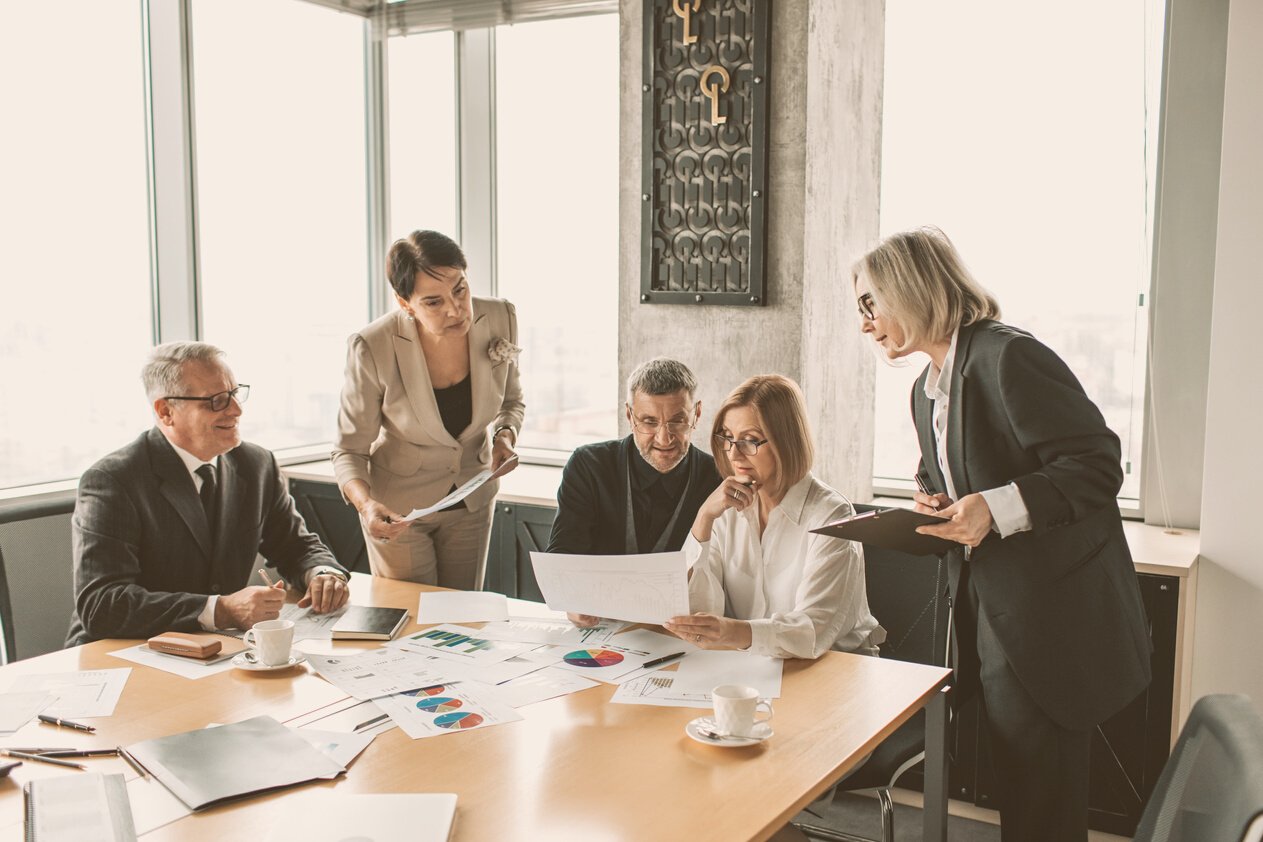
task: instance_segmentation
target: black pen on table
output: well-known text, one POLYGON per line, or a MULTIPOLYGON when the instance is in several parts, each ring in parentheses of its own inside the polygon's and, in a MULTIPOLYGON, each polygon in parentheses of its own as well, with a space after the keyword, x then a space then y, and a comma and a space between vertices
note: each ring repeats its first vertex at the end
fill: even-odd
POLYGON ((33 754, 5 749, 0 749, 0 755, 22 760, 38 762, 81 770, 87 769, 83 764, 48 757, 38 754, 33 754))
POLYGON ((644 663, 641 668, 649 668, 660 665, 686 654, 686 652, 676 652, 653 659, 644 663))
POLYGON ((115 756, 119 753, 117 748, 103 748, 101 749, 86 749, 82 750, 74 749, 57 749, 38 752, 42 757, 57 758, 81 758, 111 756, 115 756))
POLYGON ((87 732, 94 732, 96 727, 75 722, 39 713, 38 718, 40 722, 61 727, 65 727, 87 732))

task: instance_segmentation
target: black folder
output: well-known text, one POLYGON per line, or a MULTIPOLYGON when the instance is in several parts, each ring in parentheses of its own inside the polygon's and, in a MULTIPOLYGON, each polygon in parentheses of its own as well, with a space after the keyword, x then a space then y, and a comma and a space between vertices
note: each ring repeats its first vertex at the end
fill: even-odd
POLYGON ((914 555, 939 555, 962 545, 954 542, 928 535, 919 534, 915 531, 918 526, 943 523, 946 519, 935 515, 922 514, 910 509, 894 507, 866 512, 832 522, 809 531, 815 533, 842 538, 914 555))

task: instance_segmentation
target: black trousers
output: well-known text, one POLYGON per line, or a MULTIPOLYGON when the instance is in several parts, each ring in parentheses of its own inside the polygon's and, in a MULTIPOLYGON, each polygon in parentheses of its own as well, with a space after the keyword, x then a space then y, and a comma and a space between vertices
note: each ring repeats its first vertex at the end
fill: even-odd
POLYGON ((1000 809, 1002 842, 1086 842, 1091 732, 1062 728, 1047 715, 1024 688, 1008 662, 989 622, 978 608, 977 592, 969 581, 967 606, 969 617, 956 618, 971 623, 975 632, 981 694, 990 736, 1000 809))

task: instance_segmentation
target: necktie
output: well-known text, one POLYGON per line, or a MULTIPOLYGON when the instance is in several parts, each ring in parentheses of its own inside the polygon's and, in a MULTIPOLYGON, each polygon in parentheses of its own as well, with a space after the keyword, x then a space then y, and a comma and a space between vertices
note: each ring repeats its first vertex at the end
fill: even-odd
POLYGON ((215 468, 212 464, 203 464, 195 471, 202 479, 200 494, 201 501, 206 515, 208 525, 213 534, 215 527, 215 510, 217 495, 217 480, 215 468))

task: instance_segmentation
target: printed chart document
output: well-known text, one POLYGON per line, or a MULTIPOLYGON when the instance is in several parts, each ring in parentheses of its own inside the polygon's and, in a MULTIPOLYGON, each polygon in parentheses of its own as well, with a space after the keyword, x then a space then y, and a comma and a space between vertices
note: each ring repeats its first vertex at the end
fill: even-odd
POLYGON ((10 693, 0 695, 0 736, 12 734, 26 725, 53 700, 52 696, 42 691, 10 693))
POLYGON ((343 655, 308 654, 308 661, 321 677, 358 700, 370 700, 441 682, 447 677, 436 667, 439 662, 419 657, 405 650, 381 648, 362 653, 343 655))
POLYGON ((446 842, 452 834, 458 795, 450 793, 354 794, 334 794, 321 792, 303 795, 294 799, 274 825, 269 840, 273 842, 325 842, 407 840, 411 842, 446 842))
MULTIPOLYGON (((541 701, 598 686, 599 682, 553 667, 546 667, 520 677, 486 688, 498 699, 514 708, 520 708, 541 701)), ((468 682, 478 688, 476 682, 468 682)))
POLYGON ((535 649, 539 644, 505 641, 493 641, 483 638, 478 629, 450 624, 443 624, 429 629, 411 634, 396 641, 396 646, 409 651, 438 656, 468 663, 488 664, 503 661, 535 649))
POLYGON ((686 563, 683 551, 667 553, 603 556, 556 554, 532 552, 531 558, 537 581, 550 609, 622 620, 627 622, 660 624, 672 617, 689 613, 686 563))
POLYGON ((407 522, 450 507, 464 499, 487 482, 505 474, 516 466, 518 458, 516 454, 507 459, 497 470, 486 469, 477 474, 464 484, 447 495, 436 503, 428 507, 415 509, 400 520, 407 522))
POLYGON ((504 621, 509 619, 507 598, 502 594, 493 592, 452 591, 422 593, 419 598, 417 622, 422 625, 492 621, 504 621))
POLYGON ((504 622, 488 622, 478 631, 481 637, 492 640, 510 640, 560 646, 605 643, 616 633, 627 625, 618 621, 602 621, 593 627, 579 628, 566 619, 510 617, 504 622))
POLYGON ((755 655, 748 652, 719 650, 697 650, 682 661, 675 675, 674 690, 678 692, 708 694, 715 686, 723 684, 740 684, 755 687, 763 698, 780 698, 784 660, 778 658, 755 655))
POLYGON ((411 739, 427 738, 522 720, 522 716, 494 695, 463 682, 458 684, 438 685, 378 699, 374 701, 411 739))
POLYGON ((54 701, 40 712, 55 717, 69 719, 112 716, 132 668, 118 668, 86 671, 27 675, 20 675, 13 678, 4 692, 43 692, 55 697, 54 701))
POLYGON ((577 648, 561 647, 558 651, 564 653, 556 668, 575 673, 591 679, 615 683, 619 677, 640 669, 650 660, 683 650, 683 643, 676 638, 644 630, 633 630, 616 636, 608 643, 577 648))
POLYGON ((709 690, 702 692, 682 692, 674 688, 676 672, 668 672, 643 676, 619 685, 611 699, 611 703, 711 709, 713 705, 709 690))

